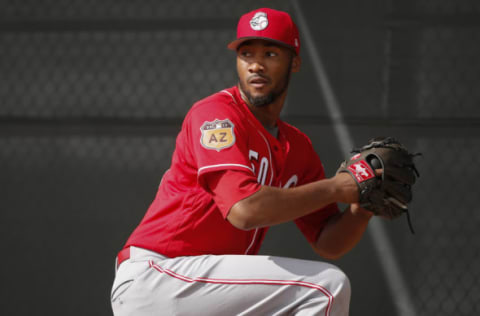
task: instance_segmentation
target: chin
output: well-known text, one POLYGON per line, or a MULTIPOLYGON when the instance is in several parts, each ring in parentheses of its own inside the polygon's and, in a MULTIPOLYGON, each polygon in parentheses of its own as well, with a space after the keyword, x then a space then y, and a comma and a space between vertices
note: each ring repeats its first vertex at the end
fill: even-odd
POLYGON ((249 92, 250 95, 256 98, 259 97, 265 97, 271 93, 270 89, 266 88, 267 87, 257 88, 251 87, 248 92, 249 92))
POLYGON ((263 98, 269 95, 268 93, 263 93, 262 91, 262 93, 254 91, 249 93, 251 97, 256 98, 263 98))

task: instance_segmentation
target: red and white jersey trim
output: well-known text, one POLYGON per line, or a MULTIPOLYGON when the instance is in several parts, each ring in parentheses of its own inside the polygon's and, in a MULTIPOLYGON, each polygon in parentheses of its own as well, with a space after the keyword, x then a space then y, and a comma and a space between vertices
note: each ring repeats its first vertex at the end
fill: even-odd
POLYGON ((198 174, 199 174, 205 170, 209 169, 213 169, 218 168, 222 169, 225 167, 239 167, 247 169, 253 173, 254 173, 253 169, 250 167, 245 165, 239 164, 218 164, 214 165, 210 165, 202 167, 198 169, 198 174))
POLYGON ((254 244, 258 233, 259 228, 256 228, 255 231, 254 236, 253 234, 252 240, 250 244, 245 252, 245 254, 248 254, 249 251, 254 244))
POLYGON ((197 282, 215 284, 257 284, 280 285, 291 285, 305 287, 314 289, 319 291, 328 298, 328 305, 325 311, 326 316, 330 315, 332 305, 334 298, 332 294, 325 288, 317 284, 312 283, 303 281, 287 280, 254 279, 219 279, 215 278, 193 277, 185 276, 177 273, 169 269, 165 269, 156 264, 151 260, 149 260, 149 266, 160 272, 185 282, 192 283, 197 282))
POLYGON ((235 104, 238 104, 236 100, 235 99, 235 98, 230 92, 226 90, 222 90, 221 92, 225 93, 231 96, 235 104))

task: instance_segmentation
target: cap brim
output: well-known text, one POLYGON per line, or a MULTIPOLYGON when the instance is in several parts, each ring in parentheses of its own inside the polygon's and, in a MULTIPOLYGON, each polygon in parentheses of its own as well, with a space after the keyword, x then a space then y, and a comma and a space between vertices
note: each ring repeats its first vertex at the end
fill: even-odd
POLYGON ((274 43, 278 45, 292 50, 296 53, 296 48, 292 46, 281 41, 270 39, 272 38, 262 37, 243 37, 241 38, 233 41, 228 44, 227 47, 228 49, 236 51, 241 44, 247 41, 257 39, 263 40, 274 43))

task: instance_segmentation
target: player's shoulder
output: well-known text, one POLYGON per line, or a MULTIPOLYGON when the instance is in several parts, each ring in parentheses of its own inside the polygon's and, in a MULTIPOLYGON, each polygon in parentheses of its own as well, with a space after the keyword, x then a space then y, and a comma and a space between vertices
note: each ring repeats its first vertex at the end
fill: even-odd
POLYGON ((292 142, 292 141, 297 144, 301 144, 307 146, 312 146, 312 143, 308 135, 302 131, 298 128, 286 122, 282 121, 281 120, 282 127, 281 127, 283 132, 286 133, 288 139, 292 142))
POLYGON ((196 102, 189 111, 186 116, 184 122, 186 124, 193 124, 194 126, 217 122, 224 122, 234 126, 237 128, 243 125, 243 116, 235 99, 232 94, 230 94, 228 90, 223 90, 206 97, 196 102))
POLYGON ((309 181, 301 183, 307 183, 311 181, 322 179, 326 176, 324 170, 320 157, 314 147, 310 138, 307 134, 296 127, 282 121, 282 127, 290 144, 291 152, 296 161, 296 165, 302 170, 300 178, 304 180, 307 179, 309 181))
POLYGON ((225 89, 217 92, 206 97, 198 101, 192 106, 191 111, 196 112, 203 111, 201 112, 208 111, 212 111, 216 112, 220 111, 222 112, 227 111, 236 111, 235 107, 236 101, 229 89, 225 89))

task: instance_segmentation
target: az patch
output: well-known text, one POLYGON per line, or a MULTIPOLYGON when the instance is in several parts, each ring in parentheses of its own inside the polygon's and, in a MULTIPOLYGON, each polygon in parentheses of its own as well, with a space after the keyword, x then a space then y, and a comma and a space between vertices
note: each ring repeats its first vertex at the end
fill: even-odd
POLYGON ((205 121, 200 128, 202 134, 200 141, 203 147, 210 149, 219 151, 223 149, 231 147, 235 142, 234 125, 229 119, 221 120, 216 119, 212 122, 205 121))

